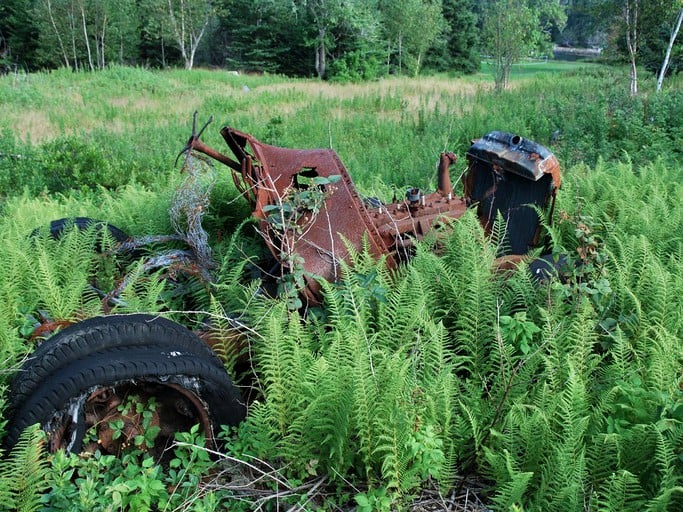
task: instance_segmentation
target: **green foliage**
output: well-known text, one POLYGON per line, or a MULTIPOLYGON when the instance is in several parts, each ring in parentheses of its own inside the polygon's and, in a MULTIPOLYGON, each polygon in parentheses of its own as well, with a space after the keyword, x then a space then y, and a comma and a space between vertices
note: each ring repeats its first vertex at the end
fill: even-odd
POLYGON ((394 499, 412 490, 430 476, 438 479, 447 476, 444 451, 451 443, 445 435, 450 427, 449 417, 440 417, 440 411, 453 409, 452 378, 446 347, 448 339, 442 325, 430 321, 425 315, 425 295, 414 291, 424 285, 415 274, 407 274, 405 281, 393 282, 383 268, 366 255, 357 255, 354 267, 344 269, 346 280, 338 286, 326 285, 326 317, 304 324, 297 314, 287 314, 285 304, 268 304, 253 314, 262 318, 259 331, 263 341, 256 344, 253 356, 261 377, 265 399, 238 432, 261 431, 269 441, 247 446, 247 453, 254 453, 259 457, 281 459, 299 479, 309 474, 343 475, 371 485, 383 481, 394 499), (283 322, 283 315, 289 315, 288 322, 283 322))
POLYGON ((25 430, 0 467, 0 498, 2 498, 2 507, 6 510, 14 510, 18 512, 32 512, 40 509, 42 498, 42 493, 46 491, 48 487, 47 479, 48 475, 48 468, 43 457, 44 443, 44 434, 37 424, 25 430))
POLYGON ((549 37, 550 28, 554 25, 559 28, 563 27, 566 20, 566 14, 565 9, 561 2, 554 0, 540 3, 526 0, 495 0, 485 5, 482 19, 483 29, 482 41, 487 52, 492 56, 496 72, 495 77, 496 90, 501 91, 508 87, 512 64, 525 57, 538 53, 542 55, 548 53, 549 37))
POLYGON ((198 432, 198 425, 189 432, 176 434, 176 445, 169 447, 170 454, 164 467, 156 463, 147 453, 143 443, 131 446, 119 457, 103 455, 98 451, 88 457, 82 457, 75 454, 66 454, 61 451, 50 455, 48 460, 51 471, 47 483, 51 490, 43 496, 43 505, 52 510, 68 510, 77 511, 118 509, 148 511, 166 508, 202 511, 214 510, 230 493, 226 492, 205 490, 201 485, 202 476, 213 469, 215 464, 203 446, 203 438, 198 432))
POLYGON ((522 354, 527 355, 531 349, 531 344, 534 334, 541 331, 533 322, 526 320, 526 312, 516 312, 512 317, 507 315, 501 316, 499 320, 501 330, 501 334, 505 339, 518 347, 522 354))

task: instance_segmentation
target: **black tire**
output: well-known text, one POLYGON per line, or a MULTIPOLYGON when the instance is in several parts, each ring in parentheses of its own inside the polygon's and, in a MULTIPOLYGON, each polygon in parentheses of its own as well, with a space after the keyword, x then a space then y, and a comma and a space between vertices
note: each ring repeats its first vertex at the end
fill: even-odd
POLYGON ((549 281, 553 278, 559 277, 562 270, 567 267, 568 263, 567 257, 563 254, 558 256, 557 258, 552 254, 545 254, 533 260, 529 263, 529 272, 536 283, 545 283, 549 281))
POLYGON ((221 369, 225 367, 212 349, 187 328, 162 317, 145 314, 133 314, 131 315, 115 315, 91 318, 68 327, 42 343, 25 362, 14 377, 12 383, 7 413, 10 417, 44 381, 76 360, 84 359, 93 354, 118 347, 136 348, 151 345, 166 346, 195 355, 221 369))
MULTIPOLYGON (((59 441, 49 449, 65 448, 78 453, 83 447, 83 436, 87 428, 85 409, 86 403, 96 390, 103 388, 122 389, 126 387, 156 386, 159 396, 180 389, 185 395, 194 397, 208 415, 213 431, 217 431, 220 425, 236 425, 246 416, 246 409, 239 392, 224 369, 217 367, 213 358, 201 357, 194 353, 180 350, 172 345, 168 346, 154 345, 132 347, 122 346, 104 349, 70 361, 41 382, 28 399, 20 406, 9 420, 5 442, 7 449, 15 445, 24 429, 38 422, 49 435, 60 431, 59 441)), ((213 432, 205 432, 208 438, 213 438, 213 432)))
MULTIPOLYGON (((93 219, 88 217, 77 217, 73 218, 64 218, 52 221, 49 226, 50 236, 57 241, 67 229, 74 228, 83 231, 92 227, 99 233, 105 228, 114 241, 119 242, 123 242, 129 239, 129 235, 117 227, 100 220, 93 219)), ((38 236, 40 233, 40 227, 32 232, 32 236, 38 236)))

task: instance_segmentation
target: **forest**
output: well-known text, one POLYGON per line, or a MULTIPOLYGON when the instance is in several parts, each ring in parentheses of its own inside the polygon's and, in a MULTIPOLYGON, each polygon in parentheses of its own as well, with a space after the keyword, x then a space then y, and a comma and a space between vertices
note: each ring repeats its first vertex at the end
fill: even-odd
MULTIPOLYGON (((500 65, 509 70, 509 63, 531 56, 542 58, 552 56, 553 45, 598 50, 605 59, 626 61, 637 54, 638 62, 652 72, 659 72, 673 33, 679 29, 680 2, 671 0, 265 0, 28 0, 4 0, 0 6, 0 69, 34 71, 63 67, 74 70, 96 70, 114 64, 157 68, 207 66, 246 72, 270 73, 337 80, 366 80, 394 74, 416 75, 427 71, 469 75, 479 70, 481 55, 502 59, 500 65)), ((675 73, 681 65, 680 45, 673 46, 666 71, 675 73)))

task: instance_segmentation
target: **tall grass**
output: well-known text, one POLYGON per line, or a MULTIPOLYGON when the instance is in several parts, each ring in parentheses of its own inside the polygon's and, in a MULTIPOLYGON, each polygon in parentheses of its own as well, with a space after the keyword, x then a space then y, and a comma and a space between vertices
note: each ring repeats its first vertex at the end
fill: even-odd
POLYGON ((313 81, 286 80, 280 77, 235 75, 219 71, 199 70, 187 75, 181 71, 156 72, 116 67, 94 74, 74 74, 61 70, 46 74, 0 76, 0 150, 4 172, 0 178, 0 195, 15 195, 25 187, 31 192, 68 190, 75 183, 91 188, 99 184, 111 189, 133 182, 154 187, 173 173, 172 160, 189 134, 192 111, 199 110, 201 120, 215 115, 216 123, 204 136, 210 145, 227 150, 217 131, 224 123, 253 134, 265 142, 292 147, 331 147, 338 151, 359 186, 370 189, 409 185, 425 187, 433 183, 435 157, 445 149, 462 155, 472 140, 493 129, 506 129, 550 146, 566 167, 582 162, 592 167, 597 161, 628 158, 639 164, 666 153, 668 159, 680 160, 683 134, 677 121, 683 113, 683 97, 680 88, 630 101, 619 86, 625 78, 622 72, 598 67, 578 67, 574 64, 566 73, 544 73, 515 82, 511 90, 492 95, 490 82, 477 78, 426 77, 416 80, 392 78, 365 84, 334 85, 313 81))

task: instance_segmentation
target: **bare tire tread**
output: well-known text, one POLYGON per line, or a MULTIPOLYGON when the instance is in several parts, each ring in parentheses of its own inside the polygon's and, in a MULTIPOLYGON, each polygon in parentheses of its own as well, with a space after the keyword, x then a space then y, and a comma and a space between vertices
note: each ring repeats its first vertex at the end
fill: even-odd
POLYGON ((193 333, 181 325, 159 316, 143 314, 117 315, 91 318, 73 325, 55 335, 42 343, 22 366, 13 380, 11 399, 8 410, 12 411, 18 408, 36 389, 47 378, 72 362, 106 349, 117 347, 142 347, 155 344, 173 346, 176 350, 187 351, 212 362, 218 367, 222 368, 223 364, 213 351, 193 333))
POLYGON ((31 396, 18 408, 8 424, 5 444, 10 447, 14 445, 25 428, 36 423, 45 426, 55 414, 68 409, 70 402, 85 395, 94 388, 101 386, 114 386, 122 382, 143 381, 177 384, 184 387, 191 386, 191 390, 206 404, 215 427, 223 424, 235 425, 244 418, 246 411, 239 393, 225 370, 216 366, 212 361, 188 352, 153 345, 146 347, 115 347, 91 354, 86 358, 75 360, 41 383, 31 396))

